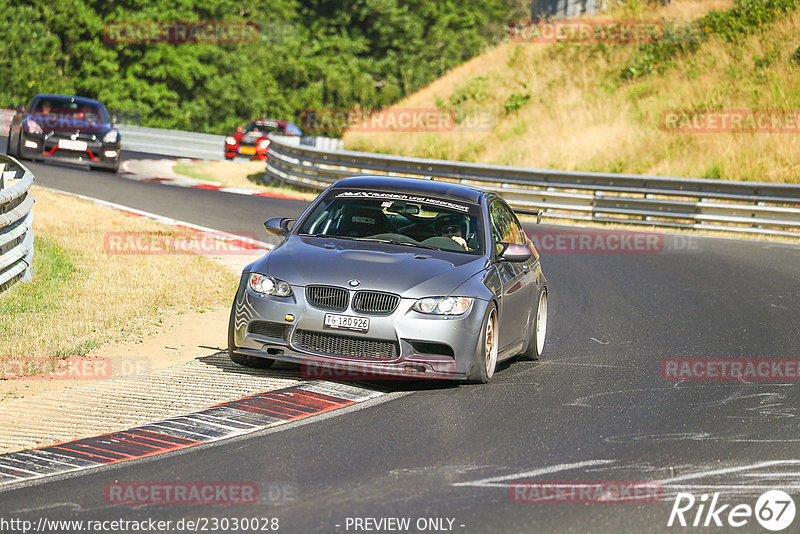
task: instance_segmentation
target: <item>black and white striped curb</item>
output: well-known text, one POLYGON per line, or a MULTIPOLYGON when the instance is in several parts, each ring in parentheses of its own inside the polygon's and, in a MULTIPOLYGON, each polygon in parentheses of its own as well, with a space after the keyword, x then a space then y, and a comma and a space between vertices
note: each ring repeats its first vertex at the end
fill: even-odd
POLYGON ((0 486, 139 459, 246 434, 314 416, 363 402, 381 396, 383 392, 348 384, 322 381, 309 381, 285 388, 247 396, 237 400, 224 402, 203 410, 119 431, 44 447, 0 455, 0 486))
MULTIPOLYGON (((175 159, 145 160, 128 160, 121 163, 118 175, 130 179, 140 181, 180 187, 200 189, 217 191, 241 195, 291 199, 296 200, 308 200, 299 196, 286 195, 257 189, 244 188, 224 186, 211 182, 183 176, 160 176, 138 169, 143 164, 155 164, 166 161, 174 163, 181 162, 215 161, 213 160, 202 160, 186 158, 179 158, 175 159)), ((175 174, 166 172, 162 174, 175 174)))

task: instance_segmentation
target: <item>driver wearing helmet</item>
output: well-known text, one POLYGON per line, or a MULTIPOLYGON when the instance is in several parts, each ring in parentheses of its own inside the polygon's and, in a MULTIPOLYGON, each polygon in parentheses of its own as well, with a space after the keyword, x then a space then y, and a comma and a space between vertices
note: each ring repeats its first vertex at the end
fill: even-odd
POLYGON ((470 250, 464 237, 466 233, 466 222, 463 216, 456 214, 441 214, 436 217, 434 224, 435 229, 437 234, 441 236, 450 238, 460 245, 466 250, 470 250))

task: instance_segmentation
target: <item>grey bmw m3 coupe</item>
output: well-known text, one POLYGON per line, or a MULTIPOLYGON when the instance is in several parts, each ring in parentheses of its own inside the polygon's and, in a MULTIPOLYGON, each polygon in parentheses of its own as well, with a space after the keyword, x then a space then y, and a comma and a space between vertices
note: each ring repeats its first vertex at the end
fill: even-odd
POLYGON ((510 207, 495 193, 453 183, 380 176, 344 178, 326 189, 297 219, 273 218, 265 222, 266 231, 284 239, 278 246, 244 269, 231 311, 228 340, 230 358, 240 365, 267 368, 276 360, 348 370, 370 377, 401 377, 447 379, 484 383, 492 378, 498 362, 513 357, 535 361, 543 352, 547 322, 547 286, 536 250, 510 207))

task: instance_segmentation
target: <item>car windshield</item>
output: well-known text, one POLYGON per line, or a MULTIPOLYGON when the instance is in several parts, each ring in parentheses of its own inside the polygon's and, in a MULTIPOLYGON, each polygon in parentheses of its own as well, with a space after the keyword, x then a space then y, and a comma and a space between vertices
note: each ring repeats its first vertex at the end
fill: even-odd
POLYGON ((460 253, 483 254, 483 232, 477 205, 470 205, 448 200, 407 194, 361 191, 332 191, 298 225, 297 233, 301 235, 325 236, 357 240, 369 240, 416 247, 450 251, 460 253))
POLYGON ((280 132, 280 128, 278 124, 261 124, 251 123, 246 126, 244 130, 245 132, 268 133, 280 132))
POLYGON ((108 123, 109 119, 106 111, 103 107, 96 104, 61 98, 52 98, 42 97, 33 102, 31 109, 31 114, 42 117, 51 118, 79 120, 91 123, 108 123))

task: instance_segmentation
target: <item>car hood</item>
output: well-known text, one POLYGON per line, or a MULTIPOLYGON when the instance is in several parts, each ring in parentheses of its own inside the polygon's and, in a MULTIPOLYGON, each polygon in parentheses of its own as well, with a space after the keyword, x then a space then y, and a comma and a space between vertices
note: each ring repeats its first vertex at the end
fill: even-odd
POLYGON ((356 289, 378 290, 395 293, 407 298, 420 298, 428 296, 446 296, 468 279, 486 267, 486 259, 481 256, 423 249, 382 243, 291 235, 284 243, 250 266, 250 270, 267 274, 296 286, 318 284, 348 287, 348 282, 355 279, 360 282, 356 289))

